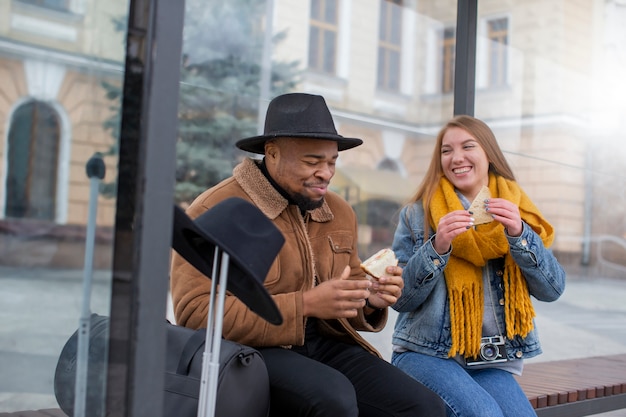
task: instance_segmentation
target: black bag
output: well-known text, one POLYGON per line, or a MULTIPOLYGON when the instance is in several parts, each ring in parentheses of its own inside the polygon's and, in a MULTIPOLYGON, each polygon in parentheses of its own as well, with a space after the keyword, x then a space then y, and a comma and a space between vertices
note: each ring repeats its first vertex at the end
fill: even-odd
MULTIPOLYGON (((91 314, 90 319, 87 379, 85 411, 85 416, 103 417, 105 413, 106 372, 108 349, 109 319, 108 317, 95 314, 91 314)), ((77 371, 78 329, 66 342, 60 354, 57 364, 54 377, 54 393, 60 408, 70 417, 74 415, 75 384, 77 371)))
MULTIPOLYGON (((215 417, 267 417, 269 410, 269 379, 263 358, 258 351, 250 347, 222 339, 220 348, 219 373, 215 417)), ((206 329, 194 330, 167 323, 167 341, 164 404, 164 417, 196 417, 201 382, 202 366, 205 343, 206 329)), ((90 323, 86 415, 90 417, 104 417, 104 394, 109 318, 92 313, 90 323)), ((54 391, 59 406, 68 416, 73 417, 77 355, 78 330, 66 342, 61 352, 54 376, 54 391)))
MULTIPOLYGON (((269 379, 263 358, 257 350, 248 346, 222 339, 220 350, 217 397, 215 417, 266 417, 269 412, 269 379)), ((194 330, 168 323, 167 337, 168 341, 165 383, 164 417, 197 416, 199 388, 200 388, 203 356, 205 345, 206 329, 194 330)))

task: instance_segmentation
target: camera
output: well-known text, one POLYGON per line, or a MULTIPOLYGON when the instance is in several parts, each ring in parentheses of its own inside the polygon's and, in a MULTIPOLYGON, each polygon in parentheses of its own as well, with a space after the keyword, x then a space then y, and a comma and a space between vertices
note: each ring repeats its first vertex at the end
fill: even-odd
POLYGON ((479 351, 479 356, 475 358, 466 358, 466 366, 474 366, 495 363, 505 362, 508 360, 506 352, 505 341, 504 337, 500 336, 494 336, 482 338, 479 351))

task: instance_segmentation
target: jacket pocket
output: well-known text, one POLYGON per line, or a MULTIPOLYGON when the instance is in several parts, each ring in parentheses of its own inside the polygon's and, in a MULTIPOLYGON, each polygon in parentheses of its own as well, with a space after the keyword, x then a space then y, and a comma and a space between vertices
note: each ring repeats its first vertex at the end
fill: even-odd
POLYGON ((328 237, 331 249, 334 254, 340 254, 344 253, 351 254, 353 249, 352 246, 353 242, 353 238, 351 234, 333 234, 328 237))
POLYGON ((344 233, 335 233, 328 236, 328 241, 332 257, 332 263, 329 277, 334 277, 340 275, 343 271, 346 265, 350 265, 350 259, 353 253, 353 244, 354 240, 352 234, 344 233))
POLYGON ((330 244, 330 250, 336 255, 344 253, 351 254, 352 252, 352 243, 354 240, 351 234, 345 233, 335 233, 327 237, 330 244))

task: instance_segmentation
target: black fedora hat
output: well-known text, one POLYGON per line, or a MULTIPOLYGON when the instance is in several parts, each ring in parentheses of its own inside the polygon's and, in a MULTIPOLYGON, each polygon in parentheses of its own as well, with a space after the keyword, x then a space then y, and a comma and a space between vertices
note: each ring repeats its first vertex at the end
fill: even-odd
POLYGON ((321 96, 302 93, 290 93, 275 97, 269 104, 267 110, 263 135, 246 138, 236 142, 236 146, 245 151, 264 155, 264 144, 268 139, 280 137, 306 138, 330 140, 337 142, 339 152, 348 149, 361 145, 363 141, 357 138, 347 138, 337 134, 333 120, 324 98, 321 96))
POLYGON ((174 209, 174 225, 172 247, 184 258, 207 277, 211 277, 216 246, 228 254, 230 258, 226 289, 247 305, 250 309, 269 322, 278 325, 282 323, 282 315, 271 296, 263 285, 266 276, 272 264, 284 243, 284 236, 269 219, 256 207, 243 199, 233 197, 219 203, 193 220, 177 205, 174 209))

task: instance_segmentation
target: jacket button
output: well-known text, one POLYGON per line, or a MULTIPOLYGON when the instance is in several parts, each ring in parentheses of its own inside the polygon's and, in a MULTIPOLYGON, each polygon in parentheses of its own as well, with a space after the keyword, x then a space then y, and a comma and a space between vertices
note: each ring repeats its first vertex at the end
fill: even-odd
POLYGON ((440 261, 439 259, 435 259, 434 258, 433 263, 435 266, 439 266, 441 262, 440 261))
POLYGON ((528 244, 528 243, 526 239, 521 239, 523 240, 521 242, 522 246, 526 247, 528 244))
POLYGON ((505 303, 504 299, 500 298, 502 299, 499 299, 499 303, 502 307, 505 303))
POLYGON ((503 276, 503 272, 502 270, 498 270, 497 269, 496 274, 498 277, 502 277, 503 276))
POLYGON ((521 359, 523 355, 522 351, 516 351, 515 354, 516 358, 520 359, 520 357, 521 359))

